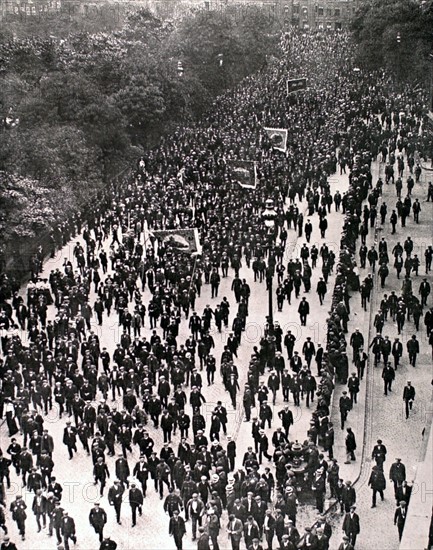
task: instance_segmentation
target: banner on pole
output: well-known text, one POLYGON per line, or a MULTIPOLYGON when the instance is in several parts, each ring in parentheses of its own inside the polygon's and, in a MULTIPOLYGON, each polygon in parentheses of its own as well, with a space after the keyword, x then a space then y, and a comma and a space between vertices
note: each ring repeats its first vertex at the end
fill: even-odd
POLYGON ((232 179, 236 181, 241 187, 249 189, 256 189, 257 185, 257 162, 253 161, 246 161, 241 160, 237 161, 229 161, 228 165, 229 165, 232 175, 232 179))
POLYGON ((287 80, 287 94, 290 94, 301 90, 305 90, 307 87, 307 78, 303 77, 302 78, 290 79, 287 80))
POLYGON ((268 128, 264 128, 270 139, 272 144, 273 148, 281 151, 286 153, 287 145, 288 129, 268 128))
POLYGON ((177 174, 177 178, 183 185, 184 181, 185 168, 184 167, 180 169, 177 174))
POLYGON ((188 229, 158 230, 149 230, 150 235, 156 239, 159 243, 163 243, 170 248, 179 252, 183 252, 187 254, 201 254, 202 250, 199 240, 198 230, 194 228, 188 229))

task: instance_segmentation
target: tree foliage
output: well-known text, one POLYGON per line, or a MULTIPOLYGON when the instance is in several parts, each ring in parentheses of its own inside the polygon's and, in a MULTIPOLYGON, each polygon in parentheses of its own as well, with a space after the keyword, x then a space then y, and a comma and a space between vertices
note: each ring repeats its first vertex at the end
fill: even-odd
POLYGON ((368 69, 388 68, 398 77, 402 79, 413 78, 424 81, 429 73, 429 55, 432 51, 433 35, 433 6, 431 2, 423 3, 412 0, 371 0, 362 4, 352 24, 355 39, 358 44, 358 61, 368 69))
POLYGON ((37 232, 38 227, 54 222, 58 212, 54 207, 62 202, 64 190, 68 189, 71 213, 100 188, 141 154, 144 147, 152 146, 161 136, 183 122, 194 120, 206 110, 217 95, 266 63, 266 57, 279 42, 274 22, 262 17, 259 9, 249 9, 241 21, 226 13, 197 13, 175 23, 161 20, 144 8, 136 8, 128 12, 124 11, 120 20, 110 26, 84 24, 84 17, 77 16, 67 21, 62 12, 51 19, 60 25, 51 25, 52 34, 45 18, 32 19, 33 26, 31 32, 26 19, 19 30, 17 21, 0 33, 0 169, 3 173, 0 200, 4 200, 9 228, 1 232, 0 237, 37 232), (32 200, 38 203, 33 222, 29 216, 32 200), (184 67, 183 75, 178 70, 179 61, 184 67), (41 196, 36 194, 40 184, 41 196))
POLYGON ((67 187, 62 188, 62 202, 58 201, 50 188, 42 186, 39 181, 10 174, 0 171, 0 187, 2 203, 2 210, 0 214, 0 230, 6 240, 11 239, 15 240, 33 238, 44 230, 49 230, 54 223, 62 221, 64 214, 64 210, 73 205, 72 196, 67 187))

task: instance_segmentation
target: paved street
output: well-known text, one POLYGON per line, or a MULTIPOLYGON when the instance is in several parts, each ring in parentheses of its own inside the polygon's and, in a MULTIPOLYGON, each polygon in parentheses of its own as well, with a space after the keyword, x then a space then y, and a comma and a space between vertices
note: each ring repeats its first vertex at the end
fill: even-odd
MULTIPOLYGON (((240 273, 241 278, 246 278, 251 287, 251 298, 246 329, 236 362, 240 373, 240 388, 236 410, 234 410, 217 374, 217 383, 210 387, 204 384, 203 393, 206 399, 204 410, 208 420, 217 401, 221 400, 228 411, 228 434, 232 433, 236 438, 238 458, 240 462, 248 445, 252 444, 251 424, 242 421, 242 397, 247 367, 254 346, 258 345, 264 329, 264 318, 268 311, 268 301, 265 283, 253 283, 253 271, 244 266, 240 273)), ((72 461, 68 461, 66 447, 60 444, 66 419, 57 417, 57 408, 45 418, 57 444, 54 455, 55 473, 65 488, 65 496, 62 503, 79 525, 77 550, 89 550, 97 547, 97 536, 89 525, 88 514, 94 502, 100 498, 93 482, 91 458, 81 449, 72 461)), ((108 514, 110 520, 105 531, 124 548, 175 548, 174 544, 168 535, 168 516, 165 516, 158 496, 151 487, 144 504, 143 515, 135 528, 131 528, 130 509, 128 504, 124 503, 122 509, 122 527, 117 527, 114 510, 109 506, 106 495, 99 501, 108 514)), ((295 349, 301 354, 302 346, 308 335, 316 343, 326 344, 326 319, 330 308, 334 279, 331 275, 328 282, 328 292, 322 307, 314 290, 321 272, 319 259, 317 269, 313 270, 312 289, 307 296, 312 312, 305 327, 300 327, 298 310, 299 301, 293 295, 291 307, 286 301, 282 312, 278 312, 274 297, 274 315, 285 333, 288 328, 297 338, 295 349)), ((229 326, 236 306, 231 287, 234 270, 230 270, 228 278, 222 279, 218 299, 210 299, 210 287, 204 284, 201 297, 195 303, 199 314, 208 303, 213 307, 226 295, 232 307, 229 326)), ((117 323, 117 315, 113 312, 110 317, 104 319, 103 326, 97 326, 95 319, 92 328, 111 354, 120 338, 120 330, 117 323)), ((291 432, 291 438, 305 441, 312 409, 306 409, 304 401, 299 408, 290 403, 295 422, 291 432)), ((33 550, 43 544, 54 548, 55 540, 48 541, 46 532, 37 533, 36 522, 30 511, 27 523, 28 536, 19 548, 33 550)), ((338 256, 343 214, 334 212, 333 206, 326 238, 327 245, 338 256)), ((82 241, 81 235, 45 263, 42 277, 48 277, 51 270, 62 267, 64 257, 73 261, 73 246, 77 240, 82 241)), ((293 228, 289 233, 284 260, 284 265, 292 257, 298 257, 306 236, 299 237, 293 228)), ((299 506, 299 525, 303 527, 312 524, 317 516, 315 510, 309 506, 299 506)), ((213 325, 212 335, 215 341, 214 355, 219 369, 219 359, 228 335, 227 331, 219 334, 213 325)), ((348 176, 336 174, 330 177, 332 195, 338 188, 342 194, 348 188, 348 176)), ((318 215, 311 216, 313 231, 310 245, 315 243, 320 247, 323 241, 318 230, 318 215)), ((158 449, 162 447, 162 432, 148 425, 149 431, 158 449)), ((183 319, 180 329, 180 342, 184 341, 190 333, 187 324, 183 319)), ((10 496, 22 492, 21 484, 14 476, 10 496)), ((187 550, 195 548, 189 528, 183 544, 187 550)), ((274 409, 274 418, 283 405, 282 395, 280 390, 274 409)), ((114 458, 106 457, 112 480, 114 476, 114 458)), ((132 456, 128 457, 131 469, 139 457, 135 448, 132 456)), ((279 422, 277 418, 273 423, 272 429, 266 431, 270 439, 279 422)), ((146 326, 141 336, 151 337, 151 330, 146 326)), ((24 492, 27 504, 31 507, 32 495, 24 492)), ((147 289, 142 298, 146 304, 151 297, 147 289)), ((177 434, 172 440, 175 451, 180 439, 177 434)), ((55 308, 50 305, 49 317, 54 318, 55 308)), ((121 401, 113 404, 109 399, 109 404, 122 409, 121 401)), ((15 523, 11 523, 11 533, 15 536, 15 523)), ((95 295, 92 289, 90 304, 94 303, 95 295)), ((220 537, 223 542, 226 538, 224 529, 220 537)), ((305 201, 299 205, 301 210, 306 207, 305 201)), ((222 444, 226 445, 226 439, 222 435, 222 444)), ((316 375, 316 369, 313 361, 312 370, 316 375)), ((104 245, 108 251, 109 239, 104 245)), ((338 459, 343 460, 344 456, 341 452, 338 459)), ((20 292, 25 295, 24 286, 20 292)), ((267 380, 267 372, 263 379, 267 380)))
POLYGON ((325 4, 246 0, 184 1, 172 19, 161 1, 125 7, 116 23, 84 21, 87 4, 66 13, 63 5, 35 7, 33 0, 23 0, 0 39, 0 81, 6 85, 0 104, 0 320, 0 550, 428 550, 433 547, 433 365, 433 55, 429 55, 433 13, 425 1, 391 2, 391 27, 382 0, 325 0, 325 4), (390 466, 401 460, 412 497, 391 478, 390 466), (92 522, 91 510, 100 505, 109 519, 103 527, 92 522), (400 365, 393 351, 401 344, 400 365), (295 340, 292 358, 289 330, 295 340))
MULTIPOLYGON (((358 511, 361 518, 361 531, 356 548, 378 548, 377 535, 386 524, 387 534, 380 539, 381 548, 390 550, 398 546, 397 529, 392 525, 395 506, 392 486, 388 483, 384 502, 379 502, 376 509, 371 509, 371 490, 367 484, 371 468, 371 450, 377 439, 381 438, 388 450, 385 474, 397 455, 406 465, 409 481, 414 479, 418 461, 422 460, 428 433, 422 435, 423 430, 429 428, 431 416, 431 359, 424 328, 417 333, 421 346, 421 352, 416 369, 408 365, 406 351, 390 396, 383 396, 382 365, 374 368, 371 360, 359 394, 358 403, 350 414, 348 423, 356 434, 358 445, 356 463, 345 465, 344 431, 339 430, 338 400, 344 388, 337 386, 332 414, 336 430, 335 455, 340 463, 340 477, 356 482, 358 511), (413 411, 409 419, 405 421, 402 391, 407 379, 412 381, 417 393, 413 411)), ((81 449, 71 462, 67 458, 66 446, 60 445, 65 419, 58 419, 56 408, 45 419, 57 443, 54 455, 56 465, 55 473, 65 489, 62 503, 79 525, 77 550, 89 550, 98 547, 97 537, 88 521, 88 512, 97 499, 110 516, 106 531, 124 548, 174 548, 174 542, 168 535, 168 516, 164 515, 161 501, 151 485, 137 527, 132 528, 129 504, 125 502, 122 508, 122 527, 117 526, 113 507, 109 506, 106 495, 100 499, 93 481, 91 458, 81 449)), ((263 333, 268 304, 265 283, 254 283, 251 270, 243 266, 240 275, 250 284, 252 293, 247 324, 237 362, 240 374, 240 390, 235 411, 217 375, 217 383, 209 387, 205 384, 203 391, 206 401, 204 411, 208 420, 217 401, 221 400, 229 412, 228 431, 236 440, 239 462, 251 440, 251 424, 244 421, 241 401, 248 363, 254 346, 258 344, 263 333)), ((317 344, 326 345, 326 323, 333 287, 333 276, 329 278, 328 293, 322 307, 314 290, 320 274, 319 268, 313 271, 312 289, 308 296, 312 312, 305 327, 301 327, 297 311, 299 300, 293 299, 290 307, 286 301, 282 312, 278 312, 274 301, 274 316, 285 332, 289 328, 297 337, 295 349, 300 353, 307 335, 317 344)), ((422 203, 421 223, 416 226, 411 218, 404 231, 400 226, 396 235, 391 236, 388 223, 368 235, 368 247, 384 235, 390 251, 398 240, 403 241, 410 234, 415 244, 415 251, 422 259, 425 248, 431 241, 432 204, 425 202, 424 174, 413 193, 422 203)), ((370 342, 375 333, 371 329, 372 318, 384 293, 394 289, 399 293, 401 284, 392 270, 383 291, 376 282, 369 311, 363 312, 358 294, 352 296, 349 335, 358 326, 370 342)), ((195 307, 200 314, 207 303, 213 307, 226 295, 232 307, 231 321, 236 304, 231 288, 234 273, 231 269, 227 278, 222 279, 218 298, 211 299, 209 286, 204 286, 195 307)), ((24 550, 55 547, 55 540, 47 537, 46 529, 37 534, 36 521, 30 511, 27 523, 27 538, 19 546, 24 550)), ((111 354, 120 338, 117 316, 112 314, 101 327, 94 323, 92 327, 111 354)), ((300 407, 290 406, 296 420, 291 432, 292 440, 305 440, 311 414, 303 401, 300 407)), ((343 215, 332 211, 325 240, 338 257, 343 215)), ((51 270, 62 267, 64 258, 73 259, 73 245, 81 236, 45 263, 43 276, 48 277, 51 270)), ((284 262, 298 256, 305 239, 292 229, 289 233, 284 262)), ((317 515, 313 507, 300 504, 298 514, 300 530, 314 523, 317 515)), ((212 327, 215 346, 214 354, 218 362, 228 335, 228 330, 219 333, 212 327)), ((22 493, 30 508, 33 496, 22 489, 20 481, 12 474, 12 485, 7 498, 22 493)), ((340 514, 331 509, 335 531, 330 548, 337 548, 342 535, 340 514)), ((331 176, 331 191, 346 191, 348 184, 347 174, 331 176)), ((385 185, 382 200, 391 208, 396 199, 394 187, 385 185)), ((312 218, 313 233, 310 245, 315 242, 320 249, 321 243, 316 213, 312 218)), ((402 337, 403 345, 415 331, 413 322, 407 322, 402 337)), ((149 425, 149 431, 159 449, 162 445, 162 433, 149 425)), ((397 335, 396 326, 388 320, 383 331, 392 339, 397 335)), ((189 526, 184 542, 186 550, 195 549, 189 526)), ((187 322, 183 320, 180 329, 181 342, 189 335, 187 322)), ((373 167, 374 182, 383 172, 383 166, 376 162, 373 167)), ((274 418, 283 405, 280 391, 274 409, 274 418)), ((135 448, 128 461, 132 469, 139 456, 135 448)), ((112 480, 114 476, 114 458, 106 457, 112 480)), ((220 536, 222 549, 228 547, 224 528, 220 536)), ((266 429, 269 439, 279 422, 275 418, 271 429, 266 429)), ((15 523, 10 522, 12 537, 17 538, 15 523)), ((415 293, 425 268, 414 281, 415 293)), ((151 330, 146 326, 141 335, 150 337, 151 330)), ((176 450, 180 437, 176 435, 172 443, 176 450)), ((54 318, 55 306, 50 306, 49 316, 54 318)), ((367 275, 369 269, 360 269, 361 278, 367 275)), ((151 297, 147 290, 144 295, 145 304, 151 297)), ((108 404, 122 408, 121 401, 114 403, 108 404)), ((222 436, 223 446, 227 443, 226 437, 222 436)), ((5 425, 1 434, 5 438, 5 425)), ((109 240, 104 245, 108 250, 109 240)), ((20 292, 25 295, 25 286, 20 292)), ((94 301, 94 292, 89 303, 94 301)), ((225 515, 222 522, 225 528, 225 515)))
MULTIPOLYGON (((356 481, 358 513, 361 519, 361 532, 356 545, 356 549, 367 550, 373 548, 391 550, 398 547, 398 532, 393 523, 395 509, 394 488, 388 477, 390 465, 399 457, 406 466, 408 483, 414 480, 418 463, 424 459, 433 410, 432 403, 432 368, 431 349, 428 344, 424 324, 420 322, 420 330, 416 331, 413 321, 406 322, 400 338, 404 347, 402 365, 398 368, 391 393, 385 396, 383 391, 382 364, 374 368, 371 351, 367 374, 362 385, 358 403, 350 414, 348 421, 360 443, 365 433, 364 448, 358 443, 357 462, 348 466, 341 465, 342 478, 356 481), (368 484, 371 468, 375 463, 371 458, 371 452, 378 439, 382 439, 388 451, 384 469, 387 482, 384 502, 379 501, 376 509, 371 509, 371 490, 368 484), (402 393, 408 379, 416 389, 416 397, 410 418, 406 420, 402 393), (409 365, 405 343, 416 333, 421 351, 418 357, 416 369, 409 365)), ((413 276, 414 295, 425 273, 424 254, 425 248, 431 244, 433 239, 432 221, 433 217, 433 204, 426 202, 426 183, 432 177, 422 174, 420 183, 415 185, 412 201, 418 198, 422 206, 419 225, 415 224, 412 216, 407 220, 405 229, 398 225, 396 235, 391 235, 389 215, 397 200, 394 185, 385 185, 382 200, 388 204, 387 223, 381 228, 379 221, 376 235, 370 231, 367 242, 368 247, 385 236, 390 252, 399 240, 402 244, 409 235, 414 242, 414 252, 422 260, 418 278, 413 276)), ((380 289, 380 282, 376 275, 370 313, 362 310, 359 296, 354 295, 351 301, 351 308, 355 315, 351 315, 349 335, 359 326, 370 343, 375 334, 372 321, 384 294, 394 290, 400 294, 403 275, 399 281, 390 262, 390 274, 384 289, 380 289)), ((388 335, 392 342, 397 335, 397 326, 389 318, 383 329, 383 335, 388 335)), ((373 166, 373 183, 380 175, 384 181, 384 164, 376 162, 373 166)), ((340 456, 344 451, 344 432, 336 429, 336 448, 340 450, 340 456)), ((335 391, 333 417, 338 418, 338 402, 342 389, 335 391)), ((362 279, 369 273, 368 269, 360 270, 362 279)), ((410 173, 406 167, 403 182, 410 173)), ((414 486, 413 492, 424 490, 420 487, 414 486)), ((426 305, 432 307, 431 294, 426 305)), ((341 530, 339 529, 333 542, 338 540, 341 530)), ((432 285, 432 273, 427 278, 432 285)))

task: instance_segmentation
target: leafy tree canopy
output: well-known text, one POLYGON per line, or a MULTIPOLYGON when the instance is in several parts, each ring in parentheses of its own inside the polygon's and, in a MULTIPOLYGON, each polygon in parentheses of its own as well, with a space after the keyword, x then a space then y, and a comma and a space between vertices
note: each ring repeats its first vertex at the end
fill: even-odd
POLYGON ((80 12, 68 16, 64 11, 49 16, 11 19, 0 31, 0 168, 3 177, 0 195, 10 228, 0 228, 0 240, 37 234, 38 228, 52 225, 59 214, 57 205, 62 204, 65 188, 72 203, 66 212, 76 210, 142 153, 144 148, 154 145, 162 135, 185 121, 192 121, 203 114, 218 94, 263 66, 278 44, 278 26, 258 9, 247 9, 240 21, 236 14, 199 12, 175 22, 161 20, 146 9, 123 10, 115 23, 103 9, 107 19, 91 22, 80 12), (31 206, 35 201, 39 204, 32 216, 31 206), (184 70, 179 72, 179 62, 184 70))
POLYGON ((358 59, 361 64, 369 69, 388 68, 401 79, 412 78, 423 80, 429 75, 428 65, 429 61, 428 56, 432 50, 433 38, 433 2, 421 3, 415 0, 371 0, 362 4, 351 26, 358 46, 358 59))

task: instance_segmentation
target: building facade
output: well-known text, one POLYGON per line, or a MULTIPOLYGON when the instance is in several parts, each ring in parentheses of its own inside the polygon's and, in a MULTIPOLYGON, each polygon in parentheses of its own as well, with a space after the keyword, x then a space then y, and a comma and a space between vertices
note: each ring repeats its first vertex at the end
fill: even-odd
POLYGON ((227 11, 237 14, 241 17, 243 12, 252 6, 259 6, 265 15, 280 21, 282 25, 292 25, 305 30, 335 30, 347 28, 361 1, 362 0, 0 0, 0 20, 10 15, 38 16, 58 11, 74 13, 80 12, 88 13, 102 4, 123 5, 128 4, 147 7, 161 18, 176 18, 192 10, 217 11, 227 11))
POLYGON ((268 15, 280 19, 285 25, 292 25, 305 30, 336 30, 343 29, 348 27, 362 0, 204 0, 203 5, 203 9, 210 11, 227 9, 240 12, 248 6, 260 6, 268 15))
POLYGON ((0 20, 10 15, 38 16, 38 15, 60 11, 62 5, 61 0, 0 0, 0 20))

